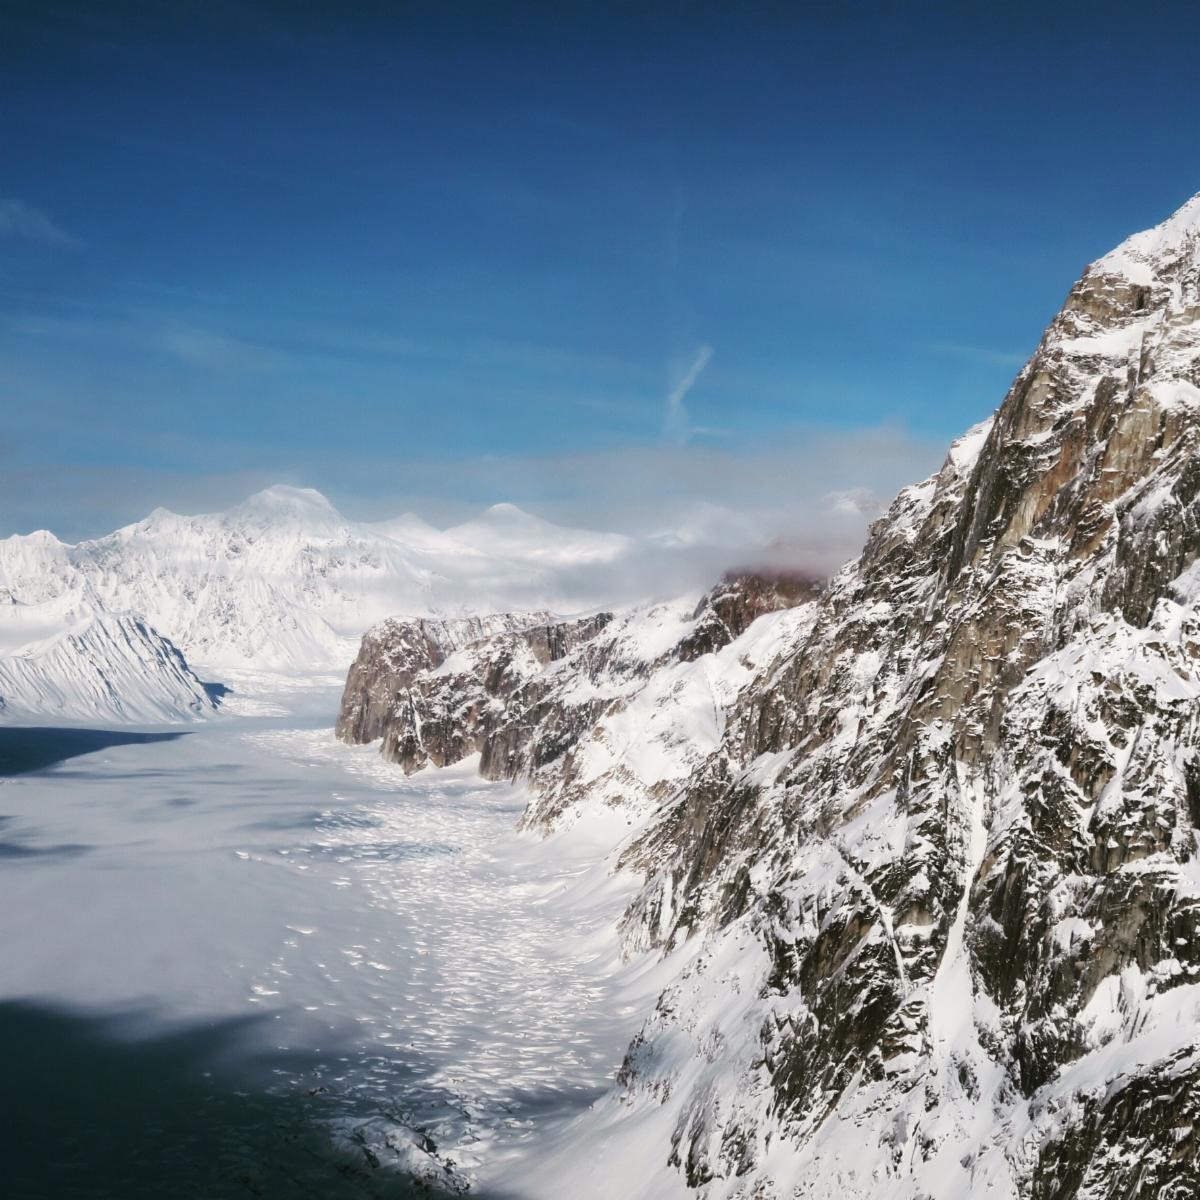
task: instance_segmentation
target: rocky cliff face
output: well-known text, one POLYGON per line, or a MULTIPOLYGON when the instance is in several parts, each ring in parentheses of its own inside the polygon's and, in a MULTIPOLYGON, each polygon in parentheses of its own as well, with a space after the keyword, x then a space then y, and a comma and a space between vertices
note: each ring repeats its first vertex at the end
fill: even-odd
POLYGON ((388 732, 398 705, 421 674, 436 669, 456 650, 494 635, 515 632, 550 621, 550 613, 528 614, 511 613, 453 618, 389 618, 367 630, 348 675, 335 732, 345 742, 365 744, 376 740, 388 732))
MULTIPOLYGON (((478 752, 481 772, 490 779, 528 777, 540 799, 525 818, 532 824, 546 824, 568 807, 568 796, 597 798, 593 770, 629 772, 629 765, 618 762, 631 739, 623 732, 615 745, 607 743, 612 725, 630 720, 630 707, 678 707, 678 700, 658 694, 665 677, 694 675, 708 708, 713 708, 709 671, 690 672, 687 666, 732 644, 760 616, 810 604, 821 586, 802 576, 740 572, 727 577, 707 595, 617 615, 605 612, 565 621, 551 621, 546 614, 509 614, 451 621, 391 620, 369 631, 349 675, 336 730, 342 741, 367 742, 382 739, 381 754, 411 772, 429 765, 443 766, 478 752)), ((660 716, 659 721, 689 758, 698 752, 682 731, 660 716)), ((612 803, 630 803, 635 796, 612 794, 612 803)))
POLYGON ((595 1116, 613 1145, 649 1156, 648 1196, 682 1181, 709 1197, 1184 1197, 1200 1192, 1200 727, 1200 196, 1159 228, 1133 238, 1086 270, 993 419, 957 442, 938 475, 901 493, 862 551, 821 596, 706 641, 696 630, 710 618, 656 610, 619 617, 556 664, 492 692, 477 667, 428 689, 450 739, 476 722, 485 693, 496 706, 483 740, 485 768, 532 778, 529 822, 556 823, 589 804, 625 802, 636 822, 619 856, 647 880, 625 923, 631 946, 683 947, 687 962, 630 1048, 615 1095, 595 1116), (639 681, 613 700, 624 662, 639 681), (699 721, 701 692, 717 716, 699 721))

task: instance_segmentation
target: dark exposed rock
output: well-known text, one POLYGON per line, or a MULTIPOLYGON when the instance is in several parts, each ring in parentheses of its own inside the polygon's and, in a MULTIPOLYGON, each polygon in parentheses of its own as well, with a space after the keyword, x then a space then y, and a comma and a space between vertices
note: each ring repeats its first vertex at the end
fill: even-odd
MULTIPOLYGON (((730 1129, 782 1127, 812 1155, 814 1179, 836 1170, 843 1195, 920 1195, 922 1178, 939 1180, 936 1196, 975 1194, 981 1153, 1000 1155, 1014 1196, 1181 1195, 1196 1171, 1190 1144, 1192 1100, 1172 1099, 1173 1114, 1156 1116, 1139 1095, 1137 1064, 1112 1085, 1130 1100, 1094 1103, 1069 1069, 1173 1016, 1171 994, 1200 982, 1196 775, 1200 689, 1196 619, 1200 590, 1190 571, 1200 553, 1200 390, 1200 240, 1194 227, 1149 265, 1150 284, 1128 284, 1121 260, 1104 260, 1085 273, 991 423, 958 446, 934 480, 905 492, 874 527, 861 559, 833 581, 804 640, 790 645, 740 696, 723 745, 625 855, 674 906, 667 940, 708 927, 711 959, 752 930, 768 961, 759 997, 737 1010, 764 1018, 743 1059, 681 1103, 694 1144, 712 1146, 730 1129), (831 1130, 830 1113, 873 1134, 932 1105, 941 1117, 920 1116, 925 1136, 882 1166, 859 1167, 831 1130), (1073 1119, 1059 1127, 1035 1171, 1005 1142, 1007 1114, 1050 1100, 1073 1119), (1154 1170, 1118 1164, 1131 1145, 1157 1157, 1154 1170), (979 1131, 968 1114, 985 1097, 997 1115, 979 1131), (1096 1152, 1110 1156, 1107 1175, 1088 1165, 1096 1152), (760 1079, 769 1080, 768 1100, 750 1100, 760 1079), (963 1147, 956 1168, 944 1163, 954 1145, 963 1147)), ((674 991, 642 1035, 646 1047, 684 1027, 713 1036, 674 991)), ((745 1155, 704 1159, 713 1178, 735 1179, 745 1155)))
POLYGON ((420 673, 438 667, 453 651, 495 633, 522 628, 550 619, 548 612, 481 617, 388 619, 371 628, 363 637, 359 652, 349 671, 335 730, 339 739, 353 743, 370 743, 384 735, 403 696, 420 673))
POLYGON ((478 752, 483 776, 494 779, 528 777, 546 792, 569 793, 574 779, 572 752, 605 714, 615 711, 655 673, 669 664, 689 663, 723 648, 742 635, 757 617, 813 600, 822 586, 810 577, 782 571, 732 572, 686 614, 671 613, 680 632, 666 644, 643 647, 630 633, 630 620, 614 622, 613 613, 602 613, 560 622, 514 614, 484 618, 387 620, 367 633, 348 678, 336 730, 342 740, 360 742, 382 738, 381 754, 411 772, 430 764, 441 767, 478 752))
POLYGON ((1200 1193, 1200 1063, 1195 1054, 1164 1062, 1146 1074, 1098 1094, 1090 1094, 1083 1099, 1080 1112, 1071 1116, 1040 1151, 1033 1176, 1029 1200, 1064 1200, 1083 1195, 1114 1197, 1143 1197, 1150 1200, 1189 1200, 1200 1193))
MULTIPOLYGON (((556 757, 555 748, 585 728, 583 721, 565 722, 557 712, 544 712, 539 706, 539 679, 543 670, 601 632, 612 619, 611 614, 603 613, 567 622, 546 622, 508 629, 458 647, 465 652, 447 661, 446 657, 412 674, 393 694, 390 711, 383 723, 382 755, 411 773, 429 764, 441 767, 476 753, 481 754, 480 771, 488 778, 514 778, 548 757, 556 757)), ((596 704, 581 706, 590 714, 596 704)))
POLYGON ((815 600, 824 588, 826 582, 801 572, 761 569, 728 572, 722 581, 702 598, 693 615, 697 625, 680 643, 677 653, 680 661, 689 661, 722 648, 741 636, 756 618, 766 613, 815 600))

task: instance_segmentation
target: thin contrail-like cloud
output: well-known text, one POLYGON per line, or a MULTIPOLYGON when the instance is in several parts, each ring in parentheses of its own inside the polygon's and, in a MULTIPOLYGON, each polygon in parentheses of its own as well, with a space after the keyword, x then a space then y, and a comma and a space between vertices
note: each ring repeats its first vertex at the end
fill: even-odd
POLYGON ((15 199, 0 198, 0 236, 10 236, 63 247, 79 247, 79 240, 56 224, 46 213, 15 199))
POLYGON ((702 345, 687 372, 669 394, 667 398, 664 428, 666 436, 671 440, 681 444, 687 441, 691 432, 690 419, 684 400, 713 356, 713 348, 708 345, 702 345))

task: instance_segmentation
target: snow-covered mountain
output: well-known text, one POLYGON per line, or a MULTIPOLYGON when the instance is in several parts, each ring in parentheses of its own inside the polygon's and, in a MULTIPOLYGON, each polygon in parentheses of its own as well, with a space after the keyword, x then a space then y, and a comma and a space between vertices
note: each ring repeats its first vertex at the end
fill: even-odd
POLYGON ((65 593, 36 604, 0 603, 0 712, 5 718, 148 723, 185 720, 214 709, 214 697, 188 665, 178 650, 134 614, 110 612, 83 591, 65 593))
POLYGON ((86 588, 109 610, 138 613, 193 660, 211 668, 250 667, 296 671, 345 670, 366 627, 393 613, 452 614, 521 608, 577 611, 611 600, 622 579, 622 564, 635 558, 639 547, 627 536, 558 527, 509 505, 497 505, 465 523, 441 532, 410 514, 389 522, 350 522, 314 490, 279 486, 264 491, 224 513, 188 517, 158 509, 142 521, 95 540, 68 546, 45 532, 0 540, 0 591, 24 603, 36 603, 86 588))
POLYGON ((904 491, 873 527, 863 552, 818 595, 754 577, 731 581, 707 597, 576 622, 503 630, 391 676, 381 649, 413 635, 396 628, 364 645, 346 700, 349 713, 372 685, 370 720, 342 725, 343 737, 380 738, 384 753, 409 771, 479 752, 484 772, 530 780, 529 826, 553 827, 593 808, 612 808, 629 822, 613 857, 645 880, 623 923, 629 947, 672 950, 679 969, 630 1047, 611 1096, 580 1117, 558 1163, 530 1186, 530 1195, 661 1197, 691 1189, 709 1199, 806 1197, 1061 1200, 1200 1195, 1200 534, 1200 196, 1155 230, 1136 236, 1086 269, 994 417, 956 442, 937 475, 904 491))

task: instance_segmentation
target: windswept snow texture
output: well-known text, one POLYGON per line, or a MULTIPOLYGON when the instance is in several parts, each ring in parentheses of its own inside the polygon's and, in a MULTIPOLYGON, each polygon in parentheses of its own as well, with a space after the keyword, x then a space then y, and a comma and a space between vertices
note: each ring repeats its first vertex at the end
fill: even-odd
POLYGON ((178 649, 134 614, 109 612, 82 592, 68 592, 36 604, 0 603, 0 717, 9 720, 51 719, 81 721, 151 722, 188 720, 212 711, 216 705, 209 690, 189 667, 178 649))

